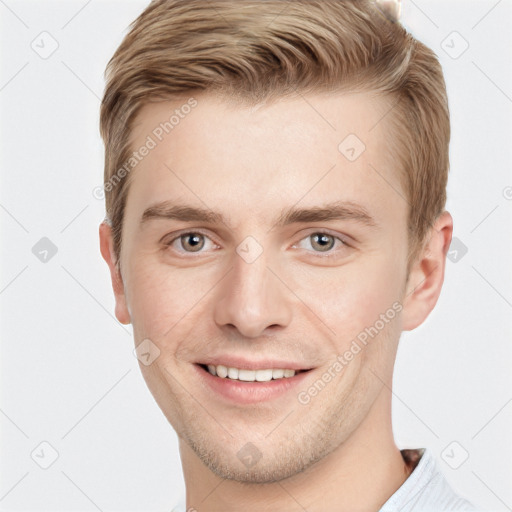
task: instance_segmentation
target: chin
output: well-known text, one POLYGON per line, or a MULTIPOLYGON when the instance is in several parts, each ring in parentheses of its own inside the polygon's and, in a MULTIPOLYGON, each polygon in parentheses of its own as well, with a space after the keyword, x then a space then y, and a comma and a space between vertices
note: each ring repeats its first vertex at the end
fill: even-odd
POLYGON ((324 456, 323 450, 315 450, 315 446, 302 446, 302 450, 294 444, 285 446, 286 440, 282 440, 275 447, 268 443, 260 449, 255 444, 248 442, 236 451, 226 451, 226 445, 214 447, 209 444, 197 444, 188 440, 188 444, 207 468, 220 478, 248 484, 255 484, 276 483, 302 472, 308 467, 312 465, 324 456))
POLYGON ((244 469, 239 468, 242 464, 234 462, 229 463, 220 461, 214 461, 210 460, 202 460, 212 472, 223 479, 249 484, 266 484, 275 483, 286 479, 294 475, 303 471, 306 467, 296 463, 266 464, 256 468, 244 469))

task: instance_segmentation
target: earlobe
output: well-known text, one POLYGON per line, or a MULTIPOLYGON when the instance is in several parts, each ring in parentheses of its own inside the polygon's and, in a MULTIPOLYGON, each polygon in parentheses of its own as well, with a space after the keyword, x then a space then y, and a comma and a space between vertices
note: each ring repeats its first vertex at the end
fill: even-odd
POLYGON ((130 314, 127 305, 123 281, 120 272, 116 266, 116 260, 113 246, 112 229, 104 220, 99 227, 100 251, 109 268, 111 277, 112 287, 114 292, 116 305, 115 306, 115 315, 119 322, 123 324, 127 324, 131 323, 130 314))
POLYGON ((442 289, 447 254, 451 241, 453 230, 453 220, 449 212, 445 211, 436 220, 427 237, 427 242, 412 265, 403 302, 403 330, 413 330, 424 322, 436 304, 442 289))

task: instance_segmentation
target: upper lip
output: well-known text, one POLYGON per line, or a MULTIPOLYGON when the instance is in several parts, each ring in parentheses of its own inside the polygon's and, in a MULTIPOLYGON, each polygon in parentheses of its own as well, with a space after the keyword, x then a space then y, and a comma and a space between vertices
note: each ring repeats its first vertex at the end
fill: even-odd
POLYGON ((224 357, 221 356, 213 358, 206 358, 197 362, 197 364, 204 365, 223 365, 229 368, 230 367, 240 369, 254 370, 277 369, 308 370, 312 368, 305 364, 300 363, 275 359, 268 359, 256 361, 242 358, 235 358, 232 356, 226 356, 224 357))

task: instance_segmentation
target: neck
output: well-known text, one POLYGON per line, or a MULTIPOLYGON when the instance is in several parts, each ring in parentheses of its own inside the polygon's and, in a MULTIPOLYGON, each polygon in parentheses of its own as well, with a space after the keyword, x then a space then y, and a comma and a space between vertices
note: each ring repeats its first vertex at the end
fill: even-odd
POLYGON ((259 512, 275 510, 307 510, 311 512, 337 511, 342 512, 377 511, 406 480, 410 472, 393 440, 391 421, 391 392, 384 387, 368 414, 355 432, 331 453, 302 472, 275 483, 263 484, 249 484, 223 479, 213 474, 199 459, 184 440, 180 438, 180 449, 186 487, 187 508, 199 512, 212 512, 221 510, 225 512, 259 512))

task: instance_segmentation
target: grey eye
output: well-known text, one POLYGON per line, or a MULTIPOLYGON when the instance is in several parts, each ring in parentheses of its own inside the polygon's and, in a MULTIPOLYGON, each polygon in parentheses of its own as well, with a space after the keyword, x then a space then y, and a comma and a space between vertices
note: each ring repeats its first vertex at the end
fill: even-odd
POLYGON ((323 233, 316 233, 309 236, 312 242, 311 245, 312 247, 321 251, 328 251, 333 248, 335 242, 335 238, 329 234, 323 233))
POLYGON ((182 247, 188 252, 195 252, 199 251, 203 248, 205 243, 204 239, 204 235, 197 233, 186 233, 179 237, 182 247))

